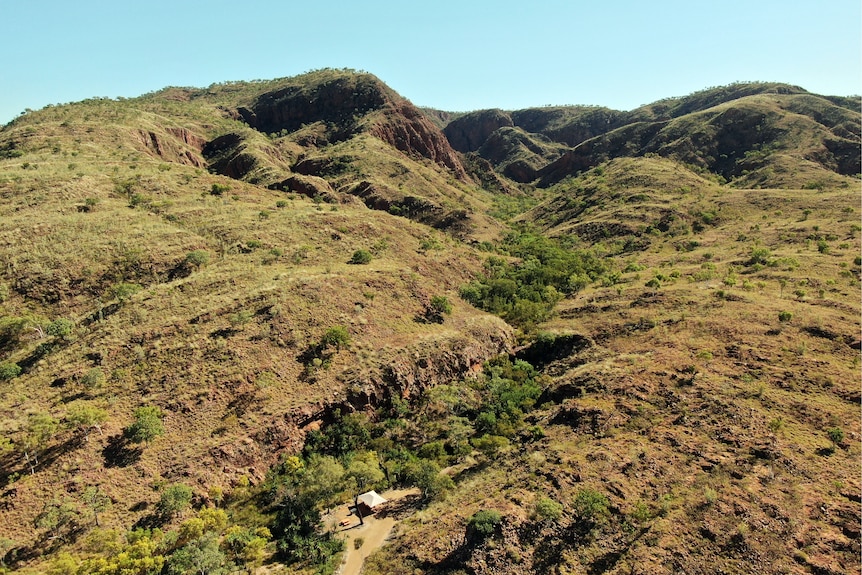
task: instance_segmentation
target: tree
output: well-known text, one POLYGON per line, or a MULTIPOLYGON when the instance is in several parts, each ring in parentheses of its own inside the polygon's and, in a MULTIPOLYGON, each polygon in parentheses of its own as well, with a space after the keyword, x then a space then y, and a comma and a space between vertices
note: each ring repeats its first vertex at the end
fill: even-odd
POLYGON ((425 312, 425 319, 430 322, 437 323, 443 323, 443 315, 450 315, 452 312, 452 305, 446 296, 432 296, 429 304, 425 312))
POLYGON ((109 289, 109 294, 119 302, 124 303, 130 300, 132 296, 141 290, 143 288, 138 284, 123 282, 112 286, 109 289))
POLYGON ((536 520, 540 522, 556 522, 562 517, 562 504, 559 503, 548 497, 540 497, 535 504, 533 515, 536 520))
POLYGON ((72 404, 67 411, 65 418, 66 424, 70 427, 84 432, 85 437, 88 441, 90 431, 95 428, 102 434, 101 424, 106 420, 108 415, 106 411, 97 407, 82 402, 78 402, 72 404))
POLYGON ((65 339, 71 335, 75 325, 73 321, 66 318, 58 318, 47 325, 45 330, 47 334, 51 336, 65 339))
POLYGON ((184 262, 186 266, 194 268, 199 268, 207 265, 209 261, 209 253, 205 250, 194 250, 186 255, 184 262))
POLYGON ((404 471, 405 479, 420 488, 425 498, 434 497, 452 488, 454 484, 449 476, 442 473, 439 466, 436 462, 428 460, 418 460, 405 465, 404 471))
POLYGON ((49 531, 52 539, 59 539, 65 541, 65 537, 72 529, 79 516, 78 508, 69 500, 64 498, 63 500, 54 500, 45 504, 40 514, 36 517, 34 522, 36 527, 41 529, 45 529, 49 531))
POLYGON ((334 347, 338 350, 340 350, 342 346, 347 346, 350 342, 350 335, 346 328, 342 326, 335 326, 327 329, 320 341, 320 346, 325 349, 330 347, 334 347))
POLYGON ((171 575, 185 575, 189 574, 202 575, 218 575, 228 572, 225 566, 226 558, 220 548, 217 535, 212 532, 208 532, 174 552, 167 561, 167 572, 171 575))
POLYGON ((107 510, 112 504, 111 498, 102 492, 99 486, 91 486, 86 489, 82 495, 82 499, 87 509, 91 511, 93 515, 94 521, 97 527, 100 526, 99 518, 99 514, 107 510))
POLYGON ((609 502, 605 495, 597 491, 590 488, 585 488, 578 491, 574 501, 574 512, 576 517, 580 520, 589 523, 597 523, 607 515, 609 502))
POLYGON ((100 388, 106 383, 107 379, 102 369, 98 367, 95 367, 91 369, 81 377, 81 383, 87 390, 95 390, 100 388))
POLYGON ((157 507, 160 513, 166 516, 172 516, 178 514, 190 505, 193 493, 191 488, 187 485, 178 483, 168 486, 161 494, 157 507))
POLYGON ((508 439, 504 437, 495 435, 486 435, 484 436, 473 440, 474 447, 484 454, 488 459, 493 460, 497 458, 500 454, 510 446, 510 443, 508 439))
POLYGON ((148 443, 155 438, 164 434, 164 427, 162 421, 163 414, 159 408, 154 406, 144 406, 135 410, 134 415, 134 421, 124 429, 124 434, 126 438, 134 443, 148 443))
POLYGON ((466 537, 469 542, 480 543, 495 533, 502 520, 501 514, 495 510, 478 510, 468 521, 466 531, 466 537))
POLYGON ((380 467, 375 453, 369 451, 355 455, 353 459, 350 463, 346 471, 346 477, 354 483, 354 504, 356 508, 356 513, 360 520, 360 524, 364 524, 364 520, 360 509, 358 505, 358 497, 365 490, 366 486, 372 485, 380 482, 384 479, 384 475, 380 467))
POLYGON ((829 438, 833 445, 833 450, 838 446, 842 444, 845 436, 843 430, 839 427, 833 427, 827 430, 827 434, 829 438))
POLYGON ((59 425, 58 421, 49 414, 45 413, 36 413, 29 416, 25 435, 21 443, 24 453, 25 460, 31 469, 31 474, 35 474, 35 465, 38 465, 38 453, 56 433, 59 425))

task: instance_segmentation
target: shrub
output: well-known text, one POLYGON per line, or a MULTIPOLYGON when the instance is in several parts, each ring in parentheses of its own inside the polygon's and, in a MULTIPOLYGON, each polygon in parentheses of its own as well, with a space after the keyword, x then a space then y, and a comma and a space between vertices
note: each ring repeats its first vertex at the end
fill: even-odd
POLYGON ((355 251, 349 261, 350 264, 368 264, 372 259, 372 254, 367 250, 361 249, 355 251))
POLYGON ((436 323, 442 323, 444 314, 449 315, 452 311, 452 306, 447 297, 443 296, 433 296, 431 299, 429 304, 425 311, 424 318, 425 321, 436 323))
POLYGON ((607 514, 609 502, 607 498, 601 493, 590 488, 584 488, 578 492, 573 503, 575 516, 582 521, 593 523, 597 522, 607 514))
POLYGON ((843 430, 839 427, 834 427, 827 430, 827 434, 831 442, 835 445, 840 445, 843 441, 845 436, 843 430))
POLYGON ((22 372, 22 368, 16 363, 12 362, 0 362, 0 381, 6 381, 14 378, 18 376, 22 372))
POLYGON ((184 262, 187 265, 191 267, 198 268, 202 267, 208 264, 209 260, 209 253, 204 250, 194 250, 186 255, 184 262))
POLYGON ((548 497, 541 497, 536 502, 533 515, 538 520, 542 522, 554 522, 560 519, 562 515, 562 504, 559 503, 548 497))
POLYGON ((134 416, 134 421, 124 429, 124 434, 127 439, 134 443, 147 443, 153 439, 164 434, 164 427, 162 421, 163 414, 159 408, 154 406, 146 406, 135 409, 134 416))
POLYGON ((193 492, 191 488, 184 484, 173 484, 165 489, 161 495, 157 507, 158 511, 164 515, 170 516, 178 513, 188 507, 191 502, 193 492))
POLYGON ((74 322, 66 318, 59 318, 48 324, 45 331, 48 335, 56 337, 65 338, 72 334, 74 327, 74 322))
POLYGON ((211 187, 210 194, 214 196, 221 196, 225 193, 231 189, 229 185, 214 183, 211 187))
POLYGON ((123 282, 123 283, 116 284, 110 287, 109 290, 110 295, 117 299, 121 304, 126 302, 136 293, 138 292, 143 288, 137 284, 123 282))
POLYGON ((467 540, 473 542, 482 542, 496 532, 502 520, 501 514, 495 510, 479 510, 468 520, 466 531, 467 540))
POLYGON ((792 318, 792 313, 788 311, 783 311, 779 312, 778 317, 779 321, 783 323, 785 322, 789 322, 792 318))
POLYGON ((328 329, 321 338, 320 342, 320 346, 324 348, 333 347, 333 346, 339 349, 343 346, 349 345, 350 341, 349 333, 345 327, 341 326, 335 326, 328 329))
POLYGON ((106 381, 106 377, 103 371, 100 368, 96 367, 91 369, 81 377, 81 384, 88 389, 97 389, 102 387, 106 381))

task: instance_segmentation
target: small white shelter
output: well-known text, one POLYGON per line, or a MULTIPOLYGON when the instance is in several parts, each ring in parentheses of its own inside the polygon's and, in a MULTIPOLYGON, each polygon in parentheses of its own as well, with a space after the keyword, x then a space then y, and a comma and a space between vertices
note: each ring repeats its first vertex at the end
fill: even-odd
POLYGON ((388 501, 373 490, 372 490, 358 496, 357 503, 363 516, 369 515, 373 513, 375 508, 388 501))

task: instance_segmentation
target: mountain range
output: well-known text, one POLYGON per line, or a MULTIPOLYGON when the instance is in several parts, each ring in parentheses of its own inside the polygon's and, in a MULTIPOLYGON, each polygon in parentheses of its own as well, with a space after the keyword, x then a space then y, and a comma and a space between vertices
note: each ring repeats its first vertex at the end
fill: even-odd
POLYGON ((625 111, 583 105, 454 113, 416 106, 369 73, 328 69, 289 78, 162 90, 131 99, 93 99, 25 113, 0 129, 0 550, 4 570, 26 573, 332 573, 347 550, 319 522, 321 513, 365 488, 420 487, 400 509, 391 539, 365 562, 364 573, 846 573, 857 569, 860 550, 860 168, 860 97, 821 96, 784 83, 744 83, 712 88, 625 111))

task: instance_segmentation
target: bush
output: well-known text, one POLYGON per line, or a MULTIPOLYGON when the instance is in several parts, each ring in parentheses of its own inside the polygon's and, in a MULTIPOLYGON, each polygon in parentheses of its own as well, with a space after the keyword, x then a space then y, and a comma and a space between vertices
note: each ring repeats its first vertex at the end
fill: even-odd
POLYGON ((339 349, 343 346, 349 345, 350 341, 349 333, 345 327, 341 326, 335 326, 328 329, 321 338, 320 345, 322 348, 335 347, 339 349))
POLYGON ((779 321, 783 323, 788 322, 792 319, 792 313, 788 311, 783 311, 779 312, 778 317, 779 321))
POLYGON ((560 519, 562 515, 562 504, 559 503, 548 497, 541 497, 536 502, 533 515, 538 520, 542 522, 554 522, 560 519))
POLYGON ((594 523, 598 521, 608 513, 608 509, 609 501, 603 494, 590 488, 584 488, 577 493, 574 502, 574 511, 575 515, 579 520, 587 522, 594 523))
POLYGON ((495 510, 480 510, 473 515, 468 521, 466 531, 467 540, 473 542, 481 542, 495 533, 502 520, 501 514, 495 510))
POLYGON ((843 430, 839 427, 834 427, 827 430, 827 434, 831 442, 836 446, 842 444, 845 436, 843 430))
POLYGON ((208 264, 209 260, 209 253, 204 250, 194 250, 186 255, 184 262, 187 266, 198 268, 202 267, 208 264))
POLYGON ((448 315, 452 313, 452 306, 448 299, 444 296, 433 296, 425 310, 424 315, 424 321, 435 323, 443 323, 443 314, 448 315))
POLYGON ((162 421, 163 414, 159 408, 154 406, 146 406, 135 409, 134 416, 134 421, 124 429, 124 434, 127 439, 134 443, 148 443, 153 439, 164 434, 164 427, 162 421))
POLYGON ((360 249, 354 252, 349 262, 351 264, 368 264, 372 259, 372 254, 367 250, 360 249))
POLYGON ((190 505, 193 493, 191 487, 184 484, 173 484, 164 490, 157 505, 157 509, 161 514, 169 516, 179 513, 190 505))
POLYGON ((45 331, 48 335, 56 337, 65 338, 72 334, 74 327, 74 322, 66 318, 59 318, 48 324, 45 331))
POLYGON ((214 196, 221 196, 230 190, 230 186, 223 184, 213 183, 211 189, 210 194, 214 196))
POLYGON ((110 294, 121 303, 127 302, 131 297, 143 288, 139 284, 127 283, 123 282, 112 286, 108 289, 110 294))
POLYGON ((81 384, 88 389, 97 389, 102 387, 106 381, 106 377, 103 371, 100 368, 96 367, 91 369, 81 377, 81 384))
POLYGON ((9 362, 0 362, 0 381, 6 381, 14 378, 21 374, 22 369, 17 363, 9 362))

